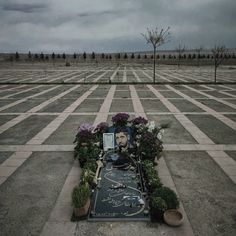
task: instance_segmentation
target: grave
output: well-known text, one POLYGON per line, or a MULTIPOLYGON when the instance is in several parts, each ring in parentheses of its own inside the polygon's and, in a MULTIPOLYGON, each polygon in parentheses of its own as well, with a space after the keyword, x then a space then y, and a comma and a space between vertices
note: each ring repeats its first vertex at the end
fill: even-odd
POLYGON ((149 221, 150 219, 148 208, 148 204, 146 201, 146 191, 143 180, 143 174, 139 162, 132 159, 128 159, 122 163, 118 161, 122 159, 122 153, 112 150, 105 153, 103 162, 104 164, 100 171, 98 181, 98 185, 92 194, 90 211, 88 219, 90 221, 118 221, 122 220, 145 221, 149 221))

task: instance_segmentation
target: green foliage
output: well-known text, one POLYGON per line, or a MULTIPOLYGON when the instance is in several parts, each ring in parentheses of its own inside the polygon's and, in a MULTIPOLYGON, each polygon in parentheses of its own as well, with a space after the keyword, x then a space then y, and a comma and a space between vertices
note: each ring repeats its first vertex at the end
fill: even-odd
POLYGON ((75 186, 72 192, 72 202, 74 207, 79 208, 83 207, 86 203, 88 199, 89 198, 91 193, 88 183, 82 183, 82 181, 79 185, 75 186))
POLYGON ((79 160, 81 168, 82 167, 83 168, 85 164, 88 160, 96 160, 101 150, 100 149, 98 146, 92 143, 90 143, 85 146, 77 145, 75 148, 75 153, 74 151, 75 158, 77 158, 79 160))
MULTIPOLYGON (((140 144, 137 149, 138 153, 142 160, 149 160, 154 161, 155 159, 155 157, 159 157, 159 146, 156 142, 155 137, 154 137, 151 139, 147 138, 147 134, 144 134, 140 139, 140 144)), ((152 133, 151 135, 153 136, 152 133)))
POLYGON ((151 193, 162 186, 162 184, 158 175, 158 173, 156 169, 154 168, 154 164, 153 162, 149 160, 144 160, 146 161, 142 161, 143 168, 146 176, 146 179, 147 187, 151 193))
POLYGON ((154 191, 153 195, 161 197, 165 201, 167 205, 167 209, 175 209, 179 207, 179 201, 175 192, 171 189, 167 187, 166 187, 162 186, 164 187, 158 188, 154 191))
POLYGON ((152 196, 150 199, 150 206, 153 211, 158 210, 156 211, 161 211, 165 212, 163 211, 167 210, 167 205, 165 201, 166 200, 164 200, 160 197, 156 196, 152 196))
POLYGON ((87 160, 87 161, 83 167, 83 169, 88 170, 89 170, 95 173, 97 168, 96 160, 93 158, 94 159, 87 160))
POLYGON ((93 180, 95 175, 96 174, 88 169, 83 169, 82 173, 80 179, 81 177, 81 183, 89 183, 90 186, 94 185, 93 184, 93 180))
POLYGON ((154 168, 154 163, 152 161, 148 160, 144 160, 143 162, 142 160, 142 164, 145 170, 147 169, 154 168))

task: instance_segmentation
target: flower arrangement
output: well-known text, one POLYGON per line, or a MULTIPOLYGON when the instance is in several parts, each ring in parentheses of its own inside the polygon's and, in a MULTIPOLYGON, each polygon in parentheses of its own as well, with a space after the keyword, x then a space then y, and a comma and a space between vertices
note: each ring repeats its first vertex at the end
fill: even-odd
POLYGON ((132 132, 130 132, 132 143, 132 148, 133 149, 121 154, 124 155, 129 155, 126 157, 138 162, 141 168, 141 172, 144 178, 144 184, 148 193, 151 218, 161 221, 163 220, 163 214, 166 209, 173 208, 177 208, 179 205, 179 201, 175 193, 171 189, 164 187, 155 168, 155 158, 160 158, 160 153, 163 149, 162 142, 162 138, 164 131, 164 129, 169 127, 169 123, 162 125, 156 125, 154 121, 148 122, 148 120, 140 116, 129 121, 130 116, 126 113, 118 113, 112 117, 113 126, 109 127, 109 124, 105 122, 98 124, 95 129, 90 123, 84 123, 79 126, 75 141, 76 145, 75 150, 75 156, 78 160, 82 169, 81 182, 73 191, 72 196, 73 202, 76 207, 84 205, 90 194, 90 187, 92 190, 95 186, 93 181, 97 166, 96 160, 102 155, 102 145, 99 146, 97 142, 102 142, 103 133, 112 132, 110 128, 114 129, 125 126, 132 132))
POLYGON ((152 221, 163 221, 163 215, 166 210, 171 209, 177 209, 179 206, 179 200, 175 192, 171 189, 167 187, 163 186, 157 172, 154 162, 153 162, 149 160, 142 160, 141 164, 145 178, 145 184, 148 190, 150 199, 149 204, 149 205, 151 209, 151 217, 152 221))
POLYGON ((137 118, 132 119, 130 123, 134 126, 140 126, 141 125, 142 126, 147 124, 148 122, 148 120, 143 117, 139 116, 140 117, 135 117, 137 118))
POLYGON ((142 134, 138 141, 138 153, 142 159, 149 159, 154 161, 155 157, 159 158, 159 153, 161 152, 163 148, 162 145, 162 141, 158 139, 158 138, 154 133, 147 131, 146 132, 142 134))
POLYGON ((133 129, 134 139, 136 142, 137 148, 137 152, 141 159, 149 159, 153 161, 154 161, 155 157, 160 157, 159 153, 161 152, 163 148, 161 139, 165 128, 167 127, 166 125, 158 126, 156 125, 154 121, 148 122, 148 120, 142 117, 137 117, 131 121, 131 126, 133 129))
POLYGON ((128 124, 129 116, 130 118, 129 114, 125 113, 118 113, 112 117, 112 121, 114 126, 126 126, 128 124))
POLYGON ((96 141, 99 142, 99 143, 101 146, 102 149, 103 136, 103 132, 104 133, 108 132, 109 126, 109 124, 105 122, 102 122, 98 124, 94 130, 94 133, 96 137, 96 141))
POLYGON ((91 124, 87 123, 84 123, 80 125, 78 129, 78 134, 77 132, 76 138, 74 142, 74 143, 76 142, 80 144, 83 143, 91 142, 94 136, 92 132, 94 128, 91 124))
POLYGON ((109 127, 109 124, 106 122, 102 122, 98 124, 94 130, 95 133, 102 134, 107 132, 109 127))

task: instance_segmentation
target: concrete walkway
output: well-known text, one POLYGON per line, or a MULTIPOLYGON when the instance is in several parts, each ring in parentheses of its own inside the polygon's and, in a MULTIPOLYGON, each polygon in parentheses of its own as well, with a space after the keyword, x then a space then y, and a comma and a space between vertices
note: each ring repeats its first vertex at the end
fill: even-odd
MULTIPOLYGON (((236 235, 235 225, 236 167, 236 85, 209 86, 137 85, 123 85, 64 85, 48 86, 45 90, 45 85, 34 85, 7 87, 3 85, 4 95, 0 97, 0 164, 0 235, 144 235, 236 235), (103 222, 93 223, 84 221, 71 223, 70 218, 72 213, 71 198, 71 191, 78 181, 81 171, 77 162, 73 160, 73 139, 80 123, 89 122, 95 125, 103 121, 110 122, 111 116, 121 110, 129 112, 131 116, 142 116, 157 122, 172 121, 172 127, 166 131, 164 138, 164 152, 158 166, 159 176, 164 184, 177 192, 181 202, 181 210, 186 218, 182 227, 174 228, 164 225, 136 222, 103 222), (24 200, 21 210, 16 209, 17 205, 9 202, 19 202, 24 200), (40 191, 37 198, 34 193, 36 187, 40 191), (202 213, 197 210, 205 206, 202 213), (34 105, 29 106, 30 102, 34 105)), ((97 71, 86 70, 57 72, 56 76, 52 73, 47 75, 46 81, 65 81, 84 80, 84 75, 88 80, 97 81, 102 80, 109 76, 115 81, 117 72, 124 83, 130 79, 138 81, 149 81, 151 77, 151 71, 127 66, 119 66, 113 70, 101 68, 97 71)), ((177 78, 181 80, 189 80, 184 71, 173 72, 165 69, 161 73, 160 80, 172 81, 177 78)), ((207 70, 200 79, 205 80, 210 78, 207 70)), ((10 78, 12 82, 19 72, 15 71, 10 78)), ((197 79, 196 71, 192 76, 197 79)), ((38 76, 36 81, 42 79, 38 76)))

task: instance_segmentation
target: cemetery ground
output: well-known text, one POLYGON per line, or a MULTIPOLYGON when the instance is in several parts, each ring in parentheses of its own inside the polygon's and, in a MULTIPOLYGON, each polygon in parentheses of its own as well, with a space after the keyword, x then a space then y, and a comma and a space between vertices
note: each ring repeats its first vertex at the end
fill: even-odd
POLYGON ((169 235, 230 236, 236 235, 236 81, 236 67, 220 67, 217 73, 218 84, 208 83, 214 81, 214 67, 190 67, 158 66, 156 73, 156 84, 152 84, 152 66, 135 64, 85 64, 72 67, 21 64, 10 66, 6 66, 0 69, 0 229, 0 235, 75 235, 79 236, 86 235, 131 235, 169 235), (84 221, 70 222, 72 212, 71 199, 72 188, 78 183, 80 174, 78 162, 73 159, 73 143, 79 124, 86 122, 95 125, 103 121, 111 122, 111 116, 119 112, 126 112, 133 116, 143 116, 158 123, 171 122, 171 127, 164 132, 164 151, 157 168, 163 184, 175 190, 181 202, 181 210, 184 214, 184 223, 179 227, 175 228, 162 224, 147 222, 90 222, 84 221))

